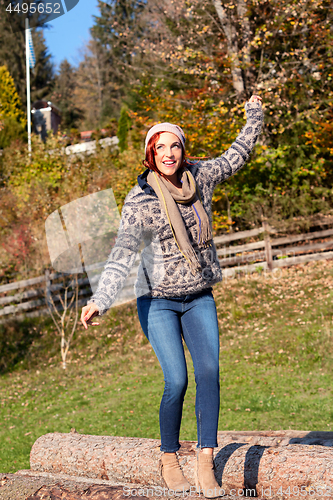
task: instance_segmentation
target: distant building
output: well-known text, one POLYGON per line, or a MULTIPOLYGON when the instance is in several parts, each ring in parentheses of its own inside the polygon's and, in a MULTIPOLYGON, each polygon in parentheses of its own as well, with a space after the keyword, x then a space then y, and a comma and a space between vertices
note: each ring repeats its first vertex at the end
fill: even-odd
POLYGON ((61 121, 61 113, 59 109, 53 104, 49 101, 40 100, 32 103, 33 126, 33 130, 35 133, 40 135, 43 140, 45 140, 47 135, 47 131, 52 130, 54 134, 57 132, 59 125, 61 121))
MULTIPOLYGON (((88 141, 90 140, 92 135, 95 131, 96 130, 89 130, 91 131, 86 131, 80 132, 80 136, 81 140, 88 141)), ((106 129, 102 129, 99 131, 103 134, 105 134, 109 131, 106 129)))

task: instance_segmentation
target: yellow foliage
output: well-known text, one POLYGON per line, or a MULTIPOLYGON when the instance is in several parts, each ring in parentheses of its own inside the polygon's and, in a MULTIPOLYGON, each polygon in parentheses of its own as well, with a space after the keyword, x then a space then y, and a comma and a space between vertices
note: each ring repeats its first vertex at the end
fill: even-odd
POLYGON ((13 78, 11 76, 6 66, 0 66, 0 120, 3 120, 5 118, 13 118, 22 125, 25 126, 26 122, 26 118, 21 108, 21 102, 16 90, 13 78))

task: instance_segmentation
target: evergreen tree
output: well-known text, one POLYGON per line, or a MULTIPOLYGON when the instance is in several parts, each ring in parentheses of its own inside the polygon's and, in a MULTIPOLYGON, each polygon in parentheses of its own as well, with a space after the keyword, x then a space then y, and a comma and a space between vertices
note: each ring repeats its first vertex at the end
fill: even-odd
MULTIPOLYGON (((36 31, 32 34, 36 59, 36 64, 31 73, 31 101, 33 102, 39 99, 44 99, 48 100, 50 92, 54 85, 55 81, 54 66, 51 60, 51 55, 48 51, 46 44, 45 38, 42 31, 36 31)), ((26 103, 26 98, 24 102, 26 103)))
POLYGON ((66 58, 60 63, 59 71, 55 79, 55 85, 51 97, 51 101, 62 111, 62 119, 61 124, 62 128, 69 131, 72 128, 78 128, 78 122, 83 118, 83 111, 77 107, 75 100, 76 78, 76 72, 66 58))
POLYGON ((119 120, 118 127, 117 136, 119 140, 118 146, 121 152, 122 152, 128 148, 127 138, 130 124, 127 108, 126 106, 122 106, 119 120))
POLYGON ((84 49, 83 54, 83 58, 75 73, 75 101, 77 106, 82 112, 84 117, 81 121, 81 126, 87 129, 93 129, 103 127, 109 120, 111 113, 109 115, 107 107, 115 106, 113 102, 111 102, 110 95, 108 88, 112 85, 106 76, 108 73, 107 64, 103 54, 94 40, 90 40, 84 49))
POLYGON ((92 37, 95 43, 100 56, 104 60, 102 78, 104 82, 108 83, 105 93, 104 103, 114 102, 114 116, 118 115, 121 102, 124 96, 126 96, 130 87, 141 72, 141 65, 140 61, 142 54, 138 46, 138 40, 141 40, 147 26, 144 18, 146 3, 142 0, 108 0, 108 2, 99 0, 98 5, 100 12, 100 16, 95 16, 95 23, 91 31, 92 37))
MULTIPOLYGON (((12 1, 4 2, 0 0, 0 65, 5 65, 10 71, 15 83, 15 86, 25 111, 26 109, 26 66, 25 43, 25 32, 22 28, 23 17, 16 15, 12 15, 9 23, 6 8, 10 2, 13 6, 18 2, 12 1)), ((36 66, 31 72, 31 101, 42 99, 48 95, 54 83, 54 68, 51 59, 51 54, 49 54, 41 28, 48 28, 49 26, 42 23, 43 19, 43 14, 34 17, 30 25, 35 26, 32 30, 32 36, 36 59, 36 66)), ((26 3, 33 3, 29 1, 26 3)))

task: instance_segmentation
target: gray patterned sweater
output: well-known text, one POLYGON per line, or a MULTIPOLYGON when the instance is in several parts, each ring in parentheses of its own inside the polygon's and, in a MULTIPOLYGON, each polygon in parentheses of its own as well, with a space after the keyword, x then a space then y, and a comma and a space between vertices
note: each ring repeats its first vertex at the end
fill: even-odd
MULTIPOLYGON (((174 297, 196 293, 222 280, 222 273, 218 260, 214 243, 204 249, 196 244, 198 235, 196 222, 191 206, 178 204, 190 240, 201 264, 201 270, 196 275, 192 275, 188 264, 176 245, 167 217, 156 194, 146 180, 148 169, 138 177, 138 183, 128 194, 122 209, 121 220, 116 242, 108 258, 98 283, 97 290, 86 304, 95 303, 98 307, 100 316, 104 315, 112 305, 123 285, 136 259, 140 246, 144 244, 135 287, 136 297, 144 295, 155 297, 174 297)), ((224 154, 214 159, 191 164, 187 167, 192 173, 198 185, 204 207, 212 224, 212 198, 215 187, 237 172, 246 162, 261 132, 263 123, 263 112, 260 104, 247 102, 245 106, 247 121, 234 142, 224 154)))

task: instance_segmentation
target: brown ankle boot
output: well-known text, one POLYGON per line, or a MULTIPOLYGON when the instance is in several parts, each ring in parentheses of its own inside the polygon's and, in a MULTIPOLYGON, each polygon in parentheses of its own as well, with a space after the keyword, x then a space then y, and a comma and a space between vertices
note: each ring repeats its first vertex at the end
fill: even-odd
POLYGON ((176 453, 171 455, 167 454, 163 454, 160 460, 160 473, 165 483, 167 488, 176 491, 186 491, 190 490, 191 486, 184 476, 177 457, 176 453))
POLYGON ((224 490, 220 487, 215 478, 214 469, 213 455, 205 454, 199 450, 197 450, 197 458, 195 480, 196 478, 196 488, 198 493, 202 493, 207 498, 215 498, 224 495, 224 490))

